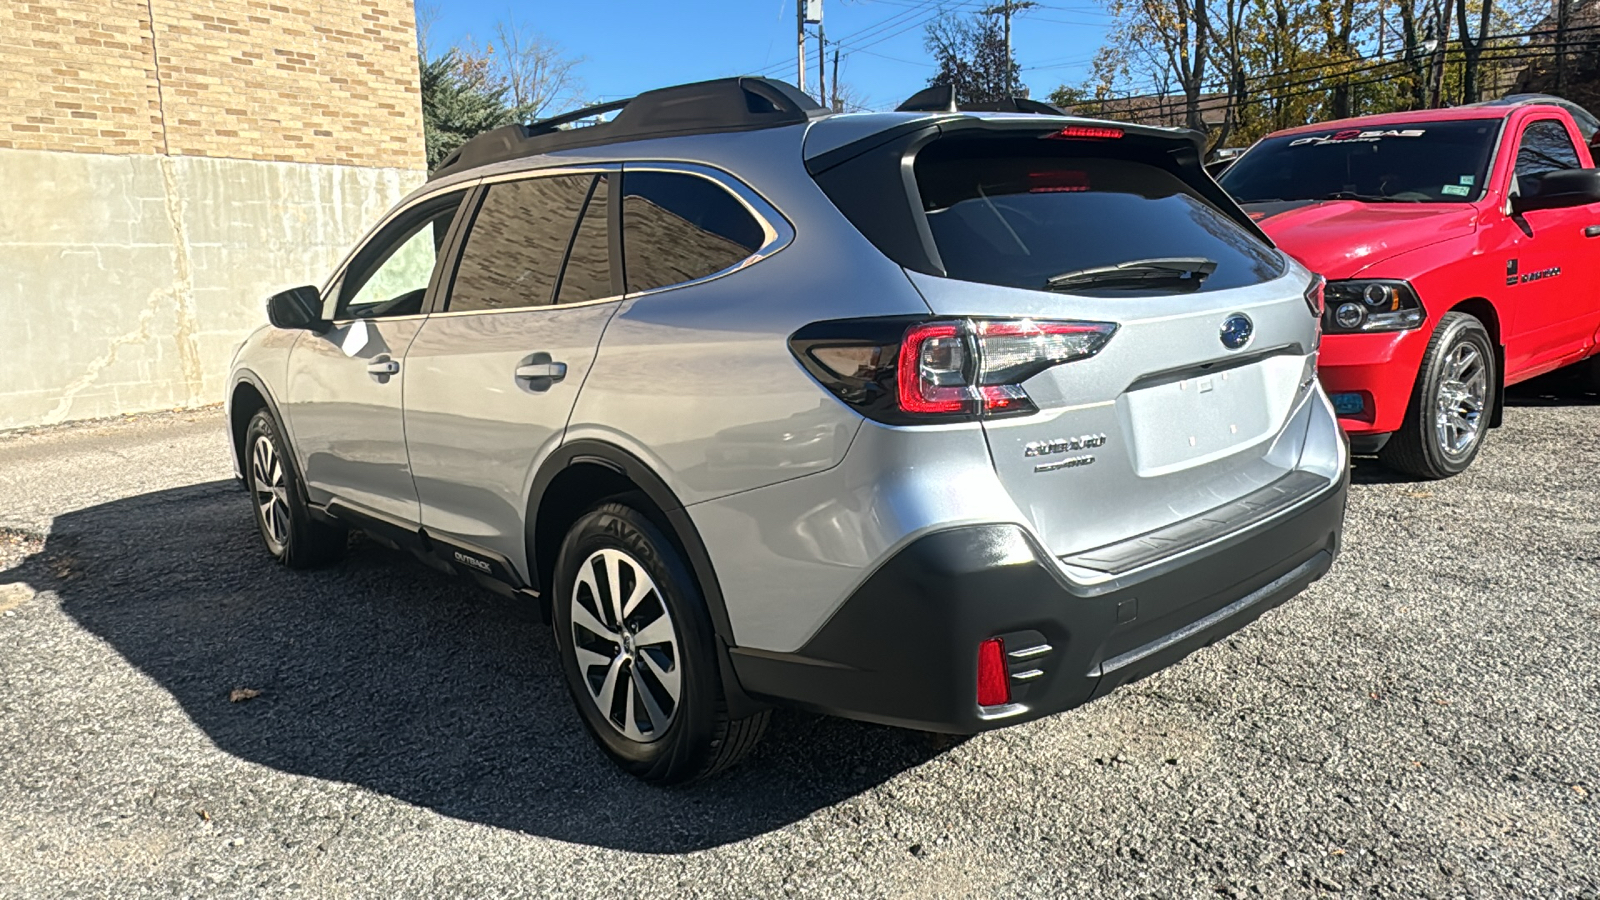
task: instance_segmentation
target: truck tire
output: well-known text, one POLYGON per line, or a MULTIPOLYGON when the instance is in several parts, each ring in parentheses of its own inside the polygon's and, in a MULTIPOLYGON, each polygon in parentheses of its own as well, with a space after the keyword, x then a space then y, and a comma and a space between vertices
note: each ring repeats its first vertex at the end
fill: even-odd
POLYGON ((1492 418, 1498 380, 1494 348, 1490 335, 1478 319, 1465 313, 1451 312, 1443 316, 1429 341, 1403 424, 1378 454, 1384 465, 1417 478, 1435 480, 1456 475, 1468 468, 1478 454, 1492 418))

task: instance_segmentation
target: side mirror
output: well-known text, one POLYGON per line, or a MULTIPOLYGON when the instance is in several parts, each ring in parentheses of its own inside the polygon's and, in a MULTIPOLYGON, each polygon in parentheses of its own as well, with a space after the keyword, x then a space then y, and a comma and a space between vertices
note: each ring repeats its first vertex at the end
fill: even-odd
POLYGON ((285 329, 299 329, 320 330, 326 324, 322 318, 322 302, 319 289, 314 286, 301 286, 272 295, 267 302, 268 319, 274 327, 285 329))
POLYGON ((1511 199, 1512 212, 1518 214, 1533 210, 1577 207, 1600 202, 1600 168, 1556 170, 1518 179, 1520 194, 1511 199))

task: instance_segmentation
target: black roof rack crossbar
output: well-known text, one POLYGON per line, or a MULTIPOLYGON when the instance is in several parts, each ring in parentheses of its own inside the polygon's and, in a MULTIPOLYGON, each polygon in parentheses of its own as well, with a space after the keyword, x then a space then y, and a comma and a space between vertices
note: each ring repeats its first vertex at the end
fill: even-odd
POLYGON ((787 83, 758 77, 734 77, 658 89, 633 97, 568 112, 528 124, 510 124, 470 139, 446 158, 429 179, 494 163, 538 154, 625 141, 694 134, 753 130, 801 123, 826 112, 817 102, 787 83), (612 120, 579 128, 562 127, 581 120, 597 117, 615 111, 612 120))
POLYGON ((910 112, 1015 112, 1059 116, 1066 114, 1053 105, 1022 97, 1008 97, 1000 100, 958 105, 953 85, 940 84, 918 91, 897 107, 895 111, 910 112))
POLYGON ((635 98, 627 99, 594 105, 547 118, 534 121, 527 126, 530 134, 540 134, 558 130, 559 126, 590 118, 594 118, 623 108, 635 98))

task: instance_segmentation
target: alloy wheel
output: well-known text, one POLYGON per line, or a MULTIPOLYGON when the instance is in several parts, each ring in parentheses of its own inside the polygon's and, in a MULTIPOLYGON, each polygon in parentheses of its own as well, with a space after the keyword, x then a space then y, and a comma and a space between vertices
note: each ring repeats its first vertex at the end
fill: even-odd
POLYGON ((273 553, 281 553, 289 542, 291 512, 288 503, 287 479, 281 460, 270 439, 265 435, 259 435, 252 448, 251 485, 264 537, 273 553))
POLYGON ((1436 435, 1441 450, 1449 457, 1459 458, 1471 451, 1480 436, 1488 395, 1488 373, 1484 357, 1477 346, 1469 342, 1462 342, 1450 350, 1445 359, 1436 397, 1435 412, 1436 435))
POLYGON ((581 679, 601 716, 616 730, 631 740, 647 744, 662 737, 676 715, 682 686, 680 649, 677 632, 662 594, 644 567, 625 551, 607 548, 593 552, 580 566, 571 593, 571 638, 581 679))

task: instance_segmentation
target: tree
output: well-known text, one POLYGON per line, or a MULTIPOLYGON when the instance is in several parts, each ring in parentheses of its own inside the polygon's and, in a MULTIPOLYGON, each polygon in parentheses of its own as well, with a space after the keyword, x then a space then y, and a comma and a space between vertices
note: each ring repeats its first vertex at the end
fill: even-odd
POLYGON ((576 71, 585 59, 567 55, 559 44, 547 38, 530 26, 509 15, 493 24, 493 41, 480 48, 469 35, 457 50, 464 59, 480 63, 489 82, 505 91, 506 100, 519 121, 529 122, 582 104, 584 86, 576 71))
POLYGON ((420 61, 421 101, 429 170, 437 168, 447 156, 472 137, 515 121, 516 116, 505 100, 506 88, 493 83, 482 66, 461 58, 457 51, 451 50, 440 56, 420 61))
POLYGON ((1025 94, 1025 89, 1020 80, 1020 68, 1007 55, 1003 28, 995 15, 978 14, 967 18, 940 17, 926 25, 924 47, 935 61, 936 72, 929 80, 929 86, 948 85, 953 86, 958 104, 994 102, 1025 94))
POLYGON ((1478 32, 1475 37, 1469 28, 1467 3, 1463 0, 1457 1, 1458 28, 1463 49, 1463 101, 1470 104, 1479 100, 1479 81, 1480 61, 1493 16, 1493 0, 1480 0, 1478 32))

